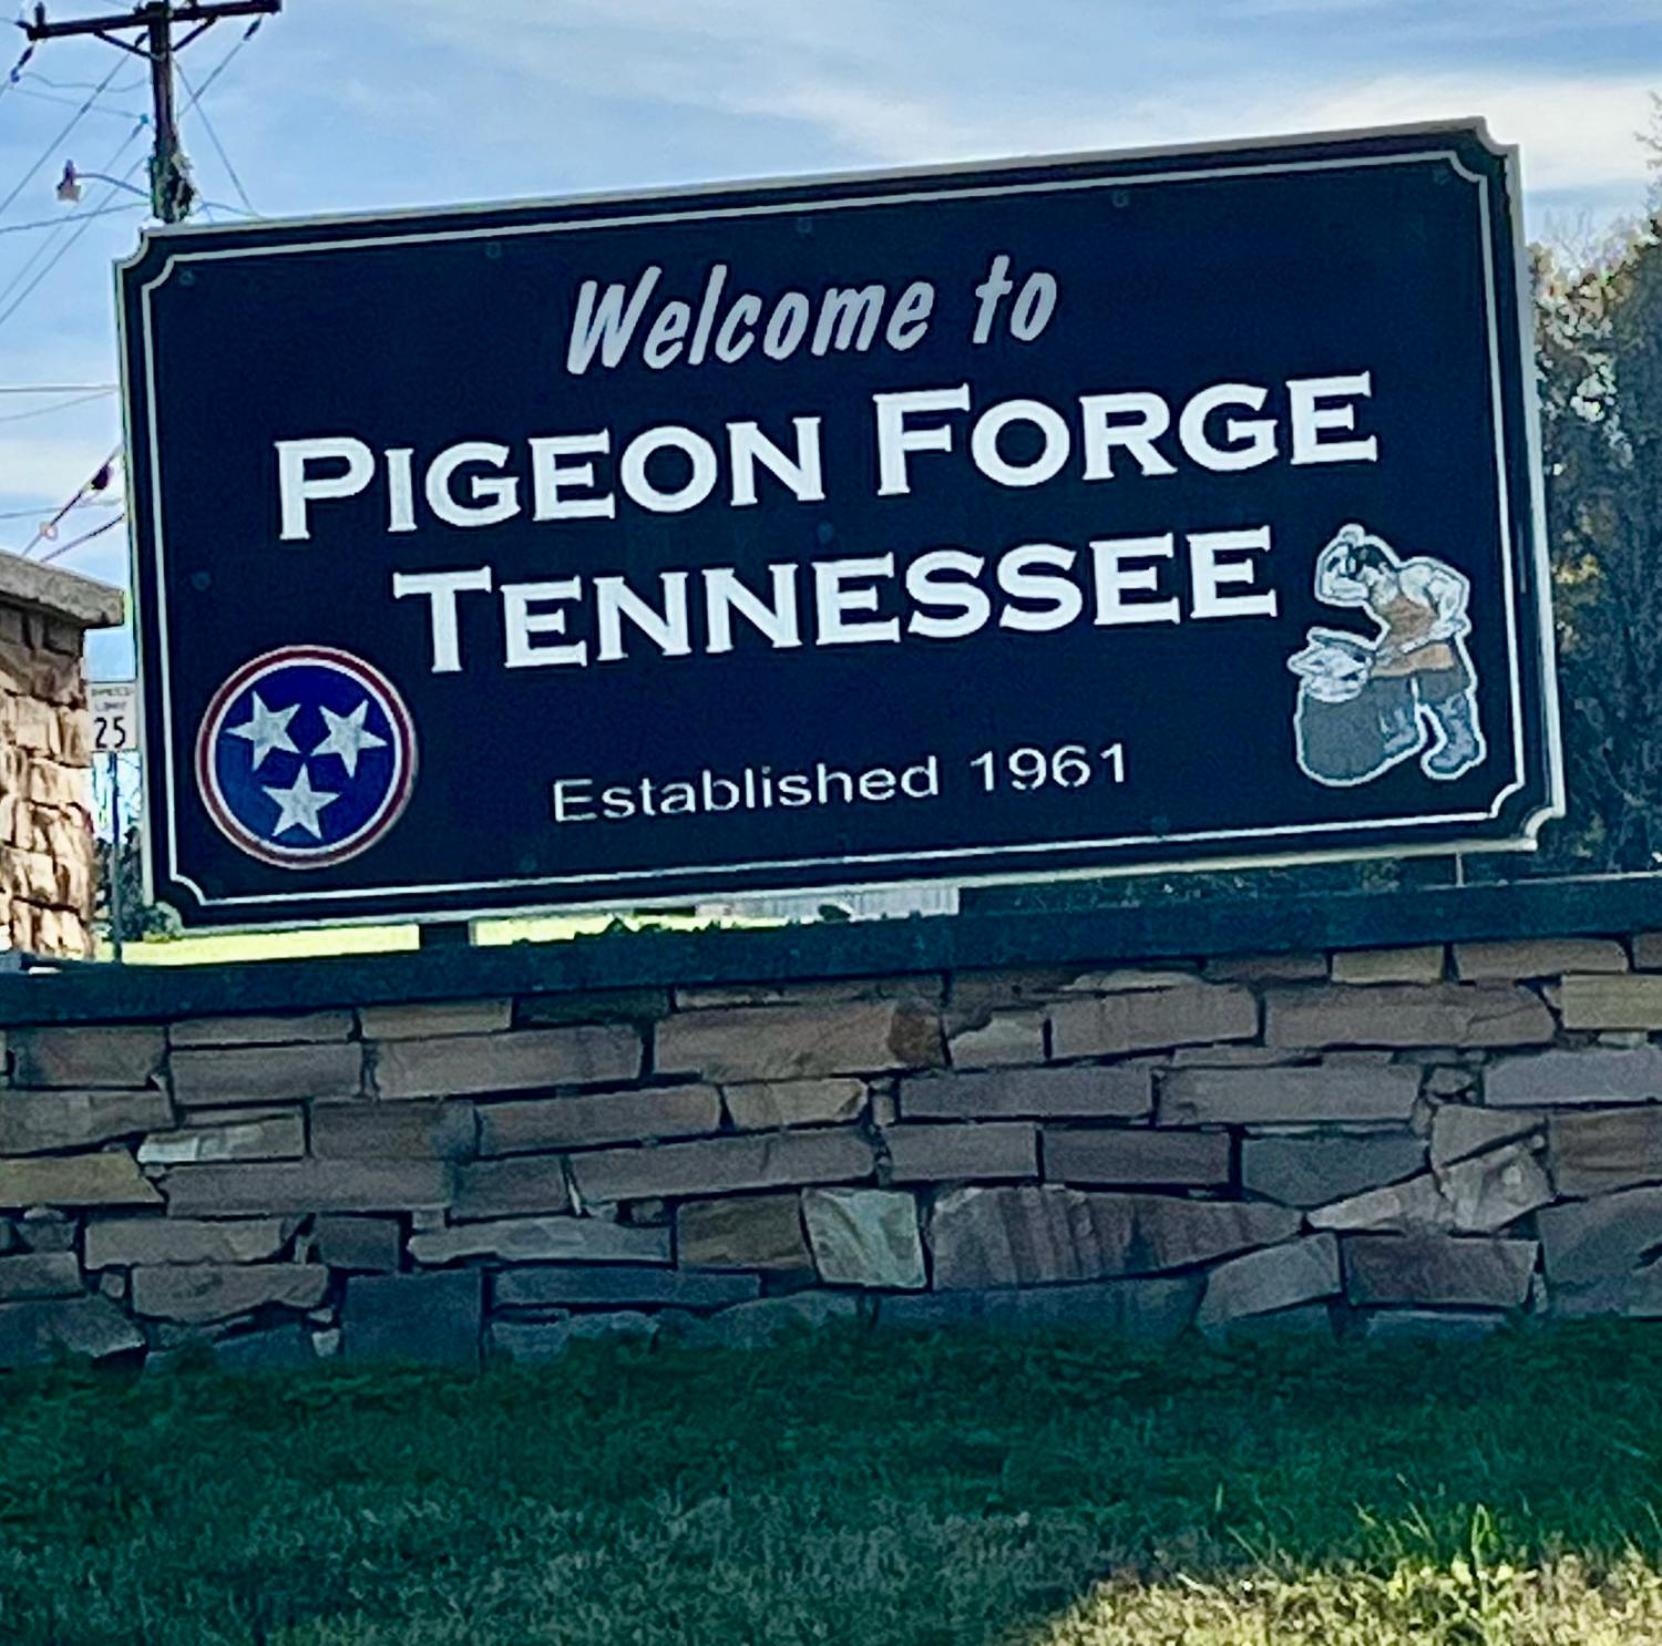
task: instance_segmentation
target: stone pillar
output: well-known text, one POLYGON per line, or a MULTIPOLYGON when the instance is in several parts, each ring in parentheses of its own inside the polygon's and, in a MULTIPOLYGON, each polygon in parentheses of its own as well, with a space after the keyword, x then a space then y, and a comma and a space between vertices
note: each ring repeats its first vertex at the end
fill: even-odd
POLYGON ((0 949, 79 958, 90 954, 94 853, 90 774, 90 734, 82 656, 85 630, 118 626, 126 603, 119 589, 10 554, 0 552, 0 949))

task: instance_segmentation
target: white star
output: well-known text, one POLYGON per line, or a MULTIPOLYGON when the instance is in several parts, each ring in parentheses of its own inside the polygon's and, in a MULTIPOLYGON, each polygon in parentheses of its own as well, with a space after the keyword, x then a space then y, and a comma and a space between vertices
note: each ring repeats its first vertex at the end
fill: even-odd
POLYGON ((264 791, 280 807, 280 816, 272 831, 274 839, 297 825, 318 839, 323 838, 318 816, 322 809, 339 798, 338 794, 312 790, 307 769, 303 764, 294 783, 288 790, 267 786, 264 791))
POLYGON ((366 698, 350 715, 340 716, 320 704, 320 711, 328 728, 328 735, 312 752, 313 757, 328 754, 338 755, 343 762, 348 777, 355 777, 359 755, 366 748, 386 747, 386 740, 367 730, 364 723, 370 701, 366 698))
POLYGON ((256 691, 252 698, 251 720, 244 725, 227 729, 229 735, 236 735, 249 741, 253 749, 252 767, 257 770, 268 753, 274 750, 299 753, 287 730, 288 724, 298 710, 298 704, 276 711, 267 708, 256 691))

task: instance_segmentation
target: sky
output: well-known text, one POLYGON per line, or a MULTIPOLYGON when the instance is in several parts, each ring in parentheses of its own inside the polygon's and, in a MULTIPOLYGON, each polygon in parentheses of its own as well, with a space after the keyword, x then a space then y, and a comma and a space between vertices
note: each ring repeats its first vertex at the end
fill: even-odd
MULTIPOLYGON (((1498 138, 1520 145, 1530 235, 1576 248, 1645 210, 1652 180, 1642 137, 1662 82, 1662 0, 950 0, 291 0, 246 43, 239 21, 222 22, 183 54, 183 137, 211 217, 293 216, 1264 135, 1483 114, 1498 138)), ((145 66, 93 38, 45 44, 0 99, 0 548, 60 555, 61 566, 124 585, 128 552, 117 486, 71 511, 50 539, 35 534, 120 444, 111 266, 135 247, 145 208, 138 195, 90 181, 78 207, 58 203, 53 188, 65 164, 142 184, 148 90, 145 66), (65 385, 62 394, 13 393, 41 385, 65 385)), ((89 664, 103 678, 131 671, 126 636, 95 637, 89 664)), ((51 18, 120 8, 52 0, 51 18)))

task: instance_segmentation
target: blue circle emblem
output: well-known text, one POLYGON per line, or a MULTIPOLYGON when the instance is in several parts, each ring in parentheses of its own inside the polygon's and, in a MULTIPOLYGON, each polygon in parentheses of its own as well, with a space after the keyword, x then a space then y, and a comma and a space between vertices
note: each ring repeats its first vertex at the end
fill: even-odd
POLYGON ((294 646, 263 654, 240 667, 217 691, 201 722, 196 745, 197 781, 204 805, 218 827, 239 848, 262 862, 290 869, 318 868, 345 861, 374 845, 394 826, 409 800, 416 769, 416 739, 408 708, 381 671, 345 651, 318 646, 294 646))

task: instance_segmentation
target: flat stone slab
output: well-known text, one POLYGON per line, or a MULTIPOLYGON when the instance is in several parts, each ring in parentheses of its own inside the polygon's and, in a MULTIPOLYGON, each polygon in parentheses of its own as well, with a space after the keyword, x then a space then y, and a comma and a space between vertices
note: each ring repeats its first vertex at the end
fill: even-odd
POLYGON ((1053 1057, 1061 1060, 1252 1038, 1259 1032, 1259 1005, 1253 991, 1241 985, 1201 983, 1186 979, 1170 987, 1146 988, 1116 994, 1059 1002, 1049 1009, 1053 1057))
POLYGON ((1455 971, 1462 980, 1487 981, 1556 978, 1573 973, 1625 973, 1629 968, 1627 954, 1619 942, 1601 938, 1562 938, 1464 943, 1454 944, 1455 971))
POLYGON ((1039 1284, 1149 1273, 1203 1262, 1291 1237, 1302 1223, 1297 1211, 1269 1205, 1198 1200, 1142 1194, 1095 1193, 1057 1186, 958 1189, 937 1201, 929 1224, 937 1289, 962 1289, 1039 1284))
POLYGON ((1597 1105, 1662 1101, 1662 1046, 1649 1045, 1628 1049, 1554 1050, 1531 1057, 1502 1059, 1485 1070, 1484 1095, 1487 1103, 1497 1106, 1553 1106, 1569 1104, 1597 1105))
POLYGON ((801 1218, 799 1194, 794 1192, 737 1198, 687 1201, 676 1209, 676 1243, 679 1262, 685 1267, 727 1269, 757 1269, 792 1272, 807 1270, 813 1266, 801 1218))
POLYGON ((803 1214, 810 1247, 820 1277, 829 1284, 892 1289, 922 1289, 926 1279, 916 1200, 910 1193, 875 1189, 808 1189, 803 1196, 803 1214))
POLYGON ((1396 1184, 1371 1190, 1328 1206, 1309 1211, 1311 1227, 1341 1230, 1374 1229, 1404 1232, 1450 1230, 1465 1233, 1496 1232, 1552 1201, 1554 1192, 1530 1142, 1517 1142, 1396 1184))
POLYGON ((1341 1288, 1338 1240, 1332 1234, 1318 1234, 1259 1250, 1225 1261, 1209 1273, 1196 1321, 1203 1330, 1218 1328, 1246 1317, 1266 1314, 1337 1295, 1341 1288))
POLYGON ((1363 1234, 1344 1237, 1341 1249, 1347 1296, 1357 1306, 1394 1305, 1514 1309, 1526 1302, 1539 1247, 1532 1240, 1434 1235, 1363 1234))
POLYGON ((888 1156, 888 1180, 894 1183, 957 1182, 994 1179, 1031 1179, 1039 1176, 1037 1129, 1032 1122, 989 1121, 964 1123, 904 1124, 886 1128, 881 1137, 888 1156))
POLYGON ((360 1007, 357 1013, 364 1039, 374 1041, 437 1038, 455 1035, 495 1034, 510 1029, 513 1009, 512 999, 496 999, 395 1003, 360 1007))
POLYGON ((474 1106, 466 1101, 415 1100, 405 1103, 321 1103, 314 1106, 311 1115, 311 1152, 318 1160, 423 1161, 468 1159, 476 1153, 477 1139, 474 1106))
POLYGON ((161 1071, 166 1050, 166 1036, 160 1026, 85 1026, 12 1029, 6 1038, 13 1059, 13 1084, 20 1087, 137 1088, 148 1086, 161 1071))
POLYGON ((590 1024, 480 1036, 455 1036, 378 1042, 373 1053, 373 1079, 376 1092, 384 1099, 478 1095, 492 1092, 600 1084, 623 1084, 639 1077, 644 1046, 638 1028, 625 1024, 590 1024))
POLYGON ((1561 983, 1560 1008, 1566 1030, 1632 1030, 1651 1031, 1662 1030, 1662 976, 1638 974, 1622 976, 1608 975, 1566 975, 1561 983))
POLYGON ((862 1179, 874 1172, 875 1156, 871 1143, 854 1129, 788 1131, 774 1134, 751 1134, 640 1148, 594 1151, 571 1156, 570 1167, 584 1204, 662 1197, 706 1196, 750 1189, 862 1179))
POLYGON ((1311 1049, 1343 1046, 1480 1048, 1548 1044, 1555 1034, 1555 1022, 1544 1001, 1526 988, 1505 985, 1440 983, 1423 985, 1384 985, 1366 988, 1335 986, 1296 990, 1271 990, 1266 997, 1266 1044, 1311 1049))
POLYGON ((1231 1176, 1232 1144, 1227 1132, 1132 1128, 1067 1128, 1047 1126, 1043 1132, 1044 1174, 1047 1181, 1092 1185, 1147 1185, 1213 1187, 1227 1185, 1231 1176))
POLYGON ((181 1049, 258 1044, 275 1045, 323 1041, 344 1041, 350 1038, 354 1027, 353 1013, 346 1010, 325 1010, 294 1014, 258 1014, 219 1016, 181 1020, 168 1024, 167 1035, 170 1046, 181 1049))
POLYGON ((22 1091, 0 1088, 0 1156, 84 1148, 117 1138, 135 1135, 172 1124, 172 1109, 166 1094, 157 1088, 128 1091, 22 1091))
POLYGON ((480 1153, 490 1156, 714 1134, 720 1128, 722 1113, 721 1095, 713 1085, 691 1085, 670 1088, 487 1103, 478 1107, 480 1153))
POLYGON ((313 1229, 313 1241, 317 1260, 331 1269, 369 1273, 388 1273, 399 1271, 404 1232, 398 1220, 386 1217, 326 1214, 316 1218, 313 1229))
POLYGON ((771 1130, 787 1127, 843 1124, 857 1120, 866 1108, 866 1083, 855 1077, 839 1076, 795 1081, 748 1082, 728 1085, 721 1090, 727 1112, 737 1130, 771 1130))
POLYGON ((1593 1196, 1647 1183, 1662 1182, 1662 1106, 1645 1105, 1613 1110, 1551 1115, 1547 1122, 1548 1149, 1553 1177, 1560 1195, 1572 1197, 1593 1196))
POLYGON ((1246 1192, 1292 1206, 1308 1208, 1323 1205, 1414 1175, 1425 1167, 1425 1142, 1406 1131, 1348 1135, 1246 1137, 1241 1146, 1241 1182, 1246 1192))
POLYGON ((657 1026, 656 1063, 661 1072, 694 1074, 716 1082, 778 1081, 841 1074, 868 1074, 941 1065, 946 1057, 938 1014, 906 1004, 883 999, 822 1006, 783 1005, 680 1011, 657 1026))
POLYGON ((230 1047, 174 1052, 168 1064, 175 1098, 182 1108, 345 1099, 360 1095, 363 1082, 363 1049, 359 1044, 327 1042, 269 1047, 230 1047))
POLYGON ((569 1216, 533 1216, 471 1223, 411 1234, 408 1245, 412 1260, 423 1265, 438 1265, 478 1258, 490 1258, 505 1262, 669 1263, 670 1259, 670 1230, 657 1227, 633 1227, 597 1218, 569 1216))
POLYGON ((489 1219, 520 1214, 557 1214, 571 1210, 571 1198, 563 1159, 555 1155, 494 1159, 461 1165, 457 1170, 456 1192, 451 1215, 461 1221, 489 1219))
POLYGON ((394 1212, 447 1207, 453 1198, 452 1168, 444 1164, 414 1161, 384 1163, 354 1160, 181 1166, 167 1171, 161 1179, 171 1215, 208 1217, 336 1211, 349 1213, 394 1212))
POLYGON ((73 1251, 33 1253, 0 1258, 0 1303, 76 1295, 83 1291, 80 1268, 73 1251))
POLYGON ((1013 1118, 1133 1119, 1149 1115, 1153 1106, 1153 1074, 1148 1068, 1078 1066, 980 1071, 903 1079, 899 1088, 899 1111, 906 1120, 979 1120, 1013 1118))
POLYGON ((1352 1125, 1385 1122, 1407 1122, 1419 1093, 1420 1073, 1414 1067, 1383 1065, 1214 1069, 1185 1068, 1166 1075, 1161 1082, 1160 1118, 1163 1125, 1232 1124, 1306 1124, 1324 1122, 1352 1125))
POLYGON ((322 1265, 272 1263, 226 1265, 199 1263, 134 1268, 131 1278, 131 1302, 136 1314, 193 1325, 222 1320, 271 1304, 299 1310, 315 1307, 327 1293, 330 1271, 322 1265))
POLYGON ((161 1204, 162 1196, 140 1172, 132 1154, 119 1149, 79 1155, 27 1157, 0 1161, 0 1207, 28 1207, 40 1205, 77 1208, 110 1205, 161 1204))
POLYGON ((1584 1201, 1569 1201, 1542 1210, 1537 1217, 1548 1279, 1554 1284, 1580 1284, 1632 1272, 1662 1243, 1662 1187, 1639 1187, 1584 1201))
POLYGON ((1469 1104, 1439 1104, 1432 1116, 1430 1156, 1433 1166, 1438 1168, 1501 1143, 1525 1137, 1540 1126, 1542 1117, 1505 1110, 1498 1111, 1469 1104))
POLYGON ((252 1117, 248 1119, 187 1127, 148 1135, 137 1150, 139 1164, 161 1166, 271 1160, 298 1159, 305 1154, 305 1133, 302 1115, 298 1112, 252 1117))
POLYGON ((561 1306, 634 1305, 707 1309, 746 1301, 759 1295, 759 1281, 752 1275, 695 1273, 661 1267, 623 1266, 540 1265, 505 1269, 492 1276, 492 1303, 498 1309, 547 1308, 561 1306))
POLYGON ((95 1217, 87 1221, 84 1237, 86 1267, 90 1270, 138 1265, 255 1263, 276 1257, 287 1244, 289 1226, 280 1218, 211 1221, 157 1216, 140 1217, 95 1217))

